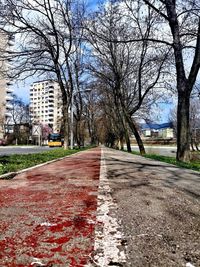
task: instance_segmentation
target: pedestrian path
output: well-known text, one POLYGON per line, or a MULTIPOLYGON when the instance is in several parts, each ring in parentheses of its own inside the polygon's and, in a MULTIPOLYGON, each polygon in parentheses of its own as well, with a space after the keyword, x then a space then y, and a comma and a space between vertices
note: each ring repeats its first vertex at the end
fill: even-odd
POLYGON ((114 214, 116 219, 120 223, 123 236, 122 243, 125 244, 126 260, 125 264, 119 265, 125 267, 162 267, 175 267, 179 266, 188 267, 200 267, 200 173, 195 171, 189 170, 161 162, 148 159, 128 153, 111 149, 104 148, 105 161, 107 170, 107 175, 113 200, 118 204, 114 214))
POLYGON ((28 171, 17 176, 11 180, 0 180, 0 216, 1 220, 0 225, 0 267, 45 266, 61 266, 65 267, 70 266, 84 266, 88 261, 89 256, 93 250, 95 221, 96 215, 100 165, 100 148, 89 150, 53 163, 28 171))
POLYGON ((20 174, 10 180, 0 180, 0 267, 107 267, 112 266, 131 267, 164 266, 169 267, 186 266, 195 267, 200 266, 200 251, 199 247, 200 237, 200 204, 199 200, 200 184, 200 173, 189 170, 181 169, 175 166, 155 161, 128 153, 102 147, 92 149, 78 153, 59 161, 35 168, 20 174))

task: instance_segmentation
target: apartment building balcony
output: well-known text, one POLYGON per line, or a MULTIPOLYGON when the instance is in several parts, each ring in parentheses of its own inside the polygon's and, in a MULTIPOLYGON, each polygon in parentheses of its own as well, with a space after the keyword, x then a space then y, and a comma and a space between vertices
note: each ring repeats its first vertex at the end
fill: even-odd
POLYGON ((13 109, 13 105, 9 103, 6 103, 6 109, 13 109))
POLYGON ((6 101, 10 101, 14 99, 13 98, 11 95, 6 95, 5 99, 6 101))
POLYGON ((8 39, 10 41, 15 41, 15 35, 11 34, 9 34, 8 39))
POLYGON ((6 112, 5 115, 6 118, 10 117, 8 118, 12 117, 12 114, 10 112, 6 112))
POLYGON ((5 63, 7 68, 13 67, 12 66, 13 64, 12 59, 7 59, 6 63, 5 63))
POLYGON ((8 93, 13 93, 15 91, 13 89, 9 88, 7 88, 6 91, 8 93))
POLYGON ((7 81, 6 85, 9 86, 13 85, 13 82, 9 81, 7 81))
POLYGON ((14 46, 15 42, 11 40, 9 40, 8 45, 10 47, 14 46))

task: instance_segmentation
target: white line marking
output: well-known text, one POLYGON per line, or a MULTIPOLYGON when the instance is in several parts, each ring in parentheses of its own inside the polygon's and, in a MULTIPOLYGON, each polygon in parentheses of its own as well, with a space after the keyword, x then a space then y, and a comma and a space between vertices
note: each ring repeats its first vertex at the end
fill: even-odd
POLYGON ((34 261, 30 263, 32 264, 30 265, 35 265, 36 263, 38 267, 38 264, 40 266, 44 266, 46 265, 42 263, 40 259, 36 258, 33 258, 34 261))
POLYGON ((194 265, 189 262, 187 264, 186 262, 186 267, 196 267, 194 265))
POLYGON ((111 194, 111 190, 107 176, 107 170, 104 155, 103 148, 101 151, 100 183, 99 184, 98 204, 97 211, 97 220, 95 232, 95 238, 94 253, 93 262, 84 266, 88 267, 95 266, 105 267, 109 265, 109 262, 113 266, 121 266, 126 260, 125 252, 123 251, 121 241, 123 240, 123 236, 120 230, 119 224, 116 218, 113 217, 112 211, 116 210, 117 206, 114 202, 111 194))
POLYGON ((46 227, 56 226, 57 224, 52 223, 48 222, 44 222, 39 225, 41 226, 48 226, 46 227))

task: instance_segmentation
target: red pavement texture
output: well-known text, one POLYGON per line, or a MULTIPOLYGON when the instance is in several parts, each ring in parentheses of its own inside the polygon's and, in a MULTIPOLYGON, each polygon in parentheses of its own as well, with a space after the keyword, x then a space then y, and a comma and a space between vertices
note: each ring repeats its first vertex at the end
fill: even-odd
POLYGON ((28 171, 17 176, 11 180, 0 180, 0 267, 46 266, 50 267, 63 266, 63 267, 72 266, 80 267, 85 265, 88 261, 93 250, 98 188, 100 167, 100 149, 96 148, 50 164, 28 171))

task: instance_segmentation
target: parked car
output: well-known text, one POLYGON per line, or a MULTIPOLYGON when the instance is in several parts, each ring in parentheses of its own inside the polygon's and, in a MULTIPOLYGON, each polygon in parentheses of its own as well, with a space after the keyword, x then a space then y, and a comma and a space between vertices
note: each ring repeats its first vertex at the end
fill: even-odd
POLYGON ((4 139, 0 139, 0 146, 5 146, 6 144, 6 140, 4 139))

